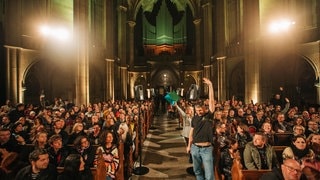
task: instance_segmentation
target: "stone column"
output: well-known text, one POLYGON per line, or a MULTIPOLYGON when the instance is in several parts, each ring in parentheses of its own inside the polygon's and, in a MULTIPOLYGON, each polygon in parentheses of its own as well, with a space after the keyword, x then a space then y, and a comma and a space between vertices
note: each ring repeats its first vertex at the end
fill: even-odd
POLYGON ((116 94, 117 92, 117 97, 121 98, 129 96, 127 95, 128 91, 127 64, 133 63, 131 67, 129 64, 129 68, 133 67, 134 55, 130 55, 133 54, 133 34, 130 38, 131 33, 129 31, 129 37, 127 37, 127 27, 128 25, 130 29, 130 25, 134 24, 134 21, 133 23, 129 22, 127 22, 127 9, 126 7, 122 5, 118 7, 118 56, 120 60, 119 65, 119 74, 117 75, 121 76, 116 78, 120 80, 119 82, 114 82, 116 83, 118 88, 116 94), (132 45, 131 42, 131 37, 132 39, 132 45), (123 73, 125 72, 126 74, 123 73))
POLYGON ((244 49, 245 79, 245 100, 244 98, 245 103, 249 103, 252 99, 254 102, 258 102, 261 100, 260 85, 260 65, 259 67, 261 56, 260 58, 259 47, 260 22, 259 11, 256 10, 259 9, 259 0, 253 0, 251 1, 244 1, 244 6, 243 4, 244 10, 244 19, 244 49))
POLYGON ((318 83, 315 85, 317 92, 317 102, 316 100, 317 104, 320 104, 320 83, 318 83))
POLYGON ((6 77, 7 75, 6 82, 6 98, 13 102, 13 103, 17 103, 18 101, 18 84, 17 80, 18 76, 17 67, 17 50, 15 47, 5 46, 6 48, 6 60, 7 68, 6 77))
MULTIPOLYGON (((213 42, 212 18, 213 16, 212 13, 212 4, 209 2, 203 5, 202 4, 203 12, 203 40, 204 38, 203 44, 204 58, 203 56, 204 62, 204 66, 206 66, 210 65, 211 57, 213 53, 213 46, 212 48, 213 42)), ((210 78, 210 76, 206 76, 204 73, 204 77, 209 78, 210 78)))
POLYGON ((121 78, 120 76, 121 82, 120 80, 121 84, 121 99, 126 100, 128 99, 128 72, 127 67, 120 67, 120 74, 121 78))
POLYGON ((89 19, 89 2, 81 0, 74 0, 74 37, 76 68, 76 74, 75 87, 76 91, 75 98, 75 104, 88 104, 89 102, 89 45, 89 26, 90 28, 89 19))
POLYGON ((226 62, 226 58, 225 56, 223 57, 219 57, 217 58, 217 62, 218 80, 217 86, 218 90, 218 101, 222 101, 226 100, 226 62))
POLYGON ((105 96, 106 100, 113 100, 115 99, 114 78, 114 73, 115 75, 114 68, 114 60, 112 59, 106 59, 105 68, 106 86, 105 91, 105 96))
POLYGON ((198 70, 202 68, 201 65, 202 65, 201 52, 201 31, 200 27, 201 19, 195 19, 193 22, 195 26, 195 37, 196 41, 195 46, 195 55, 196 67, 198 70))
POLYGON ((129 41, 128 45, 129 52, 128 56, 129 60, 129 64, 130 68, 133 68, 134 66, 134 28, 136 24, 134 21, 128 21, 129 31, 129 38, 128 36, 129 41))
MULTIPOLYGON (((211 71, 212 65, 204 65, 203 73, 203 77, 205 77, 211 79, 211 71)), ((204 94, 207 95, 209 91, 208 86, 204 86, 204 94)), ((213 85, 216 85, 214 83, 213 81, 213 85)))

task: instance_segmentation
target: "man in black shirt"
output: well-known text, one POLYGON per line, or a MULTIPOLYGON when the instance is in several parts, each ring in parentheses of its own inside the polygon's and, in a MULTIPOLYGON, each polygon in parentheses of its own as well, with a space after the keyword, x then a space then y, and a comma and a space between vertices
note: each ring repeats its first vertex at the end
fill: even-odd
POLYGON ((212 82, 208 78, 203 78, 203 82, 208 85, 209 89, 209 100, 208 102, 209 108, 205 105, 196 105, 195 108, 196 115, 192 119, 188 145, 187 150, 188 154, 190 151, 192 156, 193 162, 193 168, 195 175, 197 179, 207 179, 214 180, 213 153, 213 146, 212 148, 213 140, 213 113, 215 108, 212 82))

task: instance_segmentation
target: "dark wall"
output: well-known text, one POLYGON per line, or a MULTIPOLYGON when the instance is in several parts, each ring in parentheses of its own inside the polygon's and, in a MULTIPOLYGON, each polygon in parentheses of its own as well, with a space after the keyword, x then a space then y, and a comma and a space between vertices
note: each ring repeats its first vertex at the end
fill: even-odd
POLYGON ((4 23, 0 22, 0 56, 0 93, 0 105, 3 105, 5 103, 6 97, 6 63, 5 53, 4 42, 4 37, 3 24, 4 23))

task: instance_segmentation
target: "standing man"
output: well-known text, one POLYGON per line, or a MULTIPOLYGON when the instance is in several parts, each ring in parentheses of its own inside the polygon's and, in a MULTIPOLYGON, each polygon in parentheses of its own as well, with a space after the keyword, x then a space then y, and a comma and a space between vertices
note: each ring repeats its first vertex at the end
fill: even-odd
POLYGON ((203 82, 208 85, 209 89, 209 99, 208 103, 209 107, 204 104, 200 105, 196 105, 195 108, 196 113, 191 122, 191 127, 189 137, 189 141, 187 149, 188 154, 191 151, 193 162, 193 169, 197 180, 204 180, 202 179, 210 180, 214 180, 213 145, 213 113, 215 108, 214 99, 214 95, 212 82, 208 78, 203 78, 203 82))

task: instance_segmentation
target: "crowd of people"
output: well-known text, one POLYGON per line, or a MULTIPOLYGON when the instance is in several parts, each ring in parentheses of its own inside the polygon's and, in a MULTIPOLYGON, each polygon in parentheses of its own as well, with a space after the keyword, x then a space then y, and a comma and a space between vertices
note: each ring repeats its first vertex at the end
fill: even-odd
MULTIPOLYGON (((94 178, 89 168, 96 167, 99 163, 99 157, 104 159, 104 166, 106 169, 106 179, 115 179, 117 170, 119 166, 119 155, 118 146, 120 142, 124 144, 124 159, 128 159, 130 150, 135 150, 134 142, 136 137, 137 120, 139 119, 143 122, 143 114, 152 108, 152 102, 147 100, 142 102, 130 101, 111 101, 93 104, 79 106, 69 103, 65 103, 56 97, 54 104, 47 106, 35 106, 31 104, 24 104, 20 103, 14 106, 8 100, 5 105, 1 106, 0 115, 0 179, 44 179, 48 180, 53 179, 84 179, 89 180, 94 178), (63 168, 63 173, 57 173, 58 167, 63 168)), ((130 172, 125 170, 124 173, 125 179, 130 176, 130 172)))
MULTIPOLYGON (((291 105, 288 98, 284 98, 283 94, 277 94, 267 103, 245 103, 233 99, 222 102, 215 101, 212 82, 204 77, 203 83, 208 86, 209 91, 208 98, 189 101, 183 98, 172 105, 170 109, 179 113, 182 125, 182 135, 185 140, 190 163, 193 163, 193 169, 197 179, 215 179, 217 175, 223 179, 232 179, 232 168, 235 159, 240 160, 243 168, 251 170, 268 169, 273 171, 263 177, 283 177, 291 175, 297 179, 319 179, 320 169, 320 111, 315 107, 300 109, 296 106, 291 105), (273 147, 285 144, 280 163, 273 147), (288 141, 280 142, 278 138, 278 134, 290 134, 288 141)), ((135 149, 133 142, 136 136, 137 121, 141 119, 141 113, 150 110, 159 108, 153 106, 158 104, 148 100, 142 102, 130 101, 110 101, 85 105, 75 105, 71 103, 64 103, 60 98, 56 98, 51 106, 37 106, 19 103, 14 106, 8 101, 0 108, 0 179, 93 179, 90 168, 99 165, 99 156, 103 157, 106 170, 106 179, 115 179, 117 169, 119 165, 119 156, 118 146, 119 142, 124 142, 124 157, 128 156, 130 149, 135 149), (57 173, 57 167, 64 167, 63 173, 57 173)), ((128 172, 124 177, 129 177, 128 172)))
POLYGON ((191 102, 184 99, 180 100, 174 105, 179 113, 183 123, 191 125, 188 127, 183 126, 183 135, 187 142, 187 152, 192 154, 193 169, 197 179, 214 179, 218 177, 222 179, 232 179, 232 170, 235 160, 239 160, 243 169, 254 170, 272 170, 278 173, 276 179, 288 179, 288 177, 293 177, 293 179, 320 179, 320 112, 318 108, 314 106, 307 107, 306 109, 300 109, 296 106, 291 105, 289 98, 284 98, 283 91, 283 87, 268 103, 255 103, 251 102, 247 104, 234 99, 222 102, 218 102, 213 100, 212 82, 204 77, 203 82, 209 87, 209 98, 205 100, 198 100, 191 102), (282 157, 279 158, 274 148, 276 146, 286 146, 282 153, 282 157), (280 140, 281 134, 290 135, 284 140, 280 140), (291 174, 288 175, 288 171, 281 171, 289 168, 291 174), (195 113, 191 112, 189 107, 193 107, 195 113), (286 164, 293 164, 292 168, 286 164), (296 164, 299 165, 297 170, 296 164), (186 138, 185 134, 189 134, 186 138))

